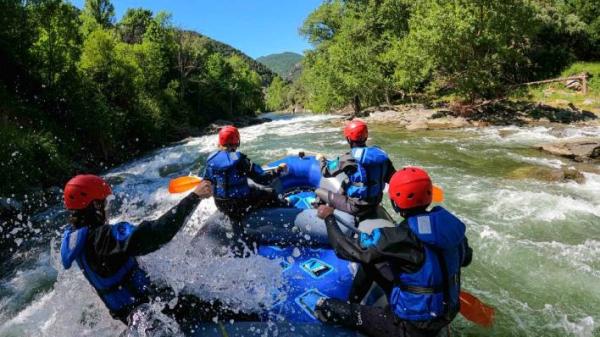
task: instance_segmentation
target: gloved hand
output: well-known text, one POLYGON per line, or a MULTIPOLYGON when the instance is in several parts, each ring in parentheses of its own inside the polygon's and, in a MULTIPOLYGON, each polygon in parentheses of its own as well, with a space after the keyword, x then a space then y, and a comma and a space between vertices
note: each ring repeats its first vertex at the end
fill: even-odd
POLYGON ((320 205, 317 212, 317 216, 321 219, 325 219, 332 215, 335 209, 327 205, 320 205))
POLYGON ((302 302, 305 307, 315 316, 316 316, 316 312, 318 309, 319 304, 321 304, 326 298, 317 292, 313 291, 312 291, 308 293, 303 297, 302 298, 302 302))
POLYGON ((287 174, 289 169, 287 164, 286 163, 282 163, 278 165, 277 169, 277 173, 284 175, 286 175, 287 174))

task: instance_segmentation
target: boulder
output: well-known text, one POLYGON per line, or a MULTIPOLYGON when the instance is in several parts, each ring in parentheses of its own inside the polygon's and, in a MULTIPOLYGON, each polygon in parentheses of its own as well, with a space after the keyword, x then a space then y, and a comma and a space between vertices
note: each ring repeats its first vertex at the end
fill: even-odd
POLYGON ((431 119, 427 121, 427 125, 429 129, 449 129, 460 128, 465 127, 471 125, 465 118, 461 117, 456 118, 452 117, 443 117, 441 118, 431 119))
POLYGON ((547 144, 541 144, 536 146, 536 148, 551 154, 571 159, 580 162, 596 161, 600 160, 600 137, 596 138, 590 138, 578 138, 565 140, 547 144))
POLYGON ((406 124, 406 129, 410 131, 425 130, 429 129, 428 128, 427 120, 421 119, 418 120, 412 121, 412 122, 407 125, 406 124))
POLYGON ((585 182, 585 177, 581 172, 574 168, 567 167, 559 168, 555 168, 539 166, 526 166, 522 167, 519 167, 508 174, 508 178, 513 179, 532 179, 550 182, 561 182, 574 181, 581 184, 585 182))

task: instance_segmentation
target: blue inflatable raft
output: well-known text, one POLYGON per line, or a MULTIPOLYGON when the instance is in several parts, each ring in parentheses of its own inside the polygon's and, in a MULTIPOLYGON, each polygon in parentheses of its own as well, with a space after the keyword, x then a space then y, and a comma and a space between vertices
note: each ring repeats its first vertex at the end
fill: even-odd
MULTIPOLYGON (((336 192, 340 190, 343 177, 333 178, 323 178, 320 172, 320 163, 312 156, 289 156, 267 165, 271 166, 286 163, 289 169, 287 174, 275 180, 271 187, 290 202, 289 208, 268 208, 258 210, 248 215, 243 224, 247 232, 258 245, 257 252, 261 256, 279 261, 286 284, 283 290, 287 297, 274 305, 265 316, 274 316, 287 322, 306 323, 319 323, 305 303, 307 298, 313 296, 322 296, 347 300, 357 267, 355 264, 337 258, 329 244, 324 221, 318 218, 316 212, 312 205, 316 198, 314 190, 320 187, 336 192)), ((360 222, 349 214, 336 211, 335 216, 348 227, 339 227, 349 235, 355 234, 349 226, 369 232, 376 227, 393 226, 392 218, 381 207, 373 218, 360 222)), ((220 226, 216 223, 210 231, 213 235, 218 235, 220 226)), ((207 226, 212 226, 210 218, 207 226)), ((380 299, 376 295, 373 300, 380 299)))

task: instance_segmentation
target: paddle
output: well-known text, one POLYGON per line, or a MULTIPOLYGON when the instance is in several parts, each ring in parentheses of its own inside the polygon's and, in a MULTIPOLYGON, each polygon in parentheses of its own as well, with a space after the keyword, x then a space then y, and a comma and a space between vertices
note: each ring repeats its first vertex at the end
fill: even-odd
POLYGON ((197 186, 201 183, 202 179, 196 176, 184 176, 175 178, 170 181, 168 189, 170 194, 178 193, 182 193, 191 190, 197 186))
MULTIPOLYGON (((189 175, 191 176, 184 176, 172 179, 169 183, 169 188, 168 186, 169 193, 173 194, 178 193, 182 193, 190 190, 194 188, 202 182, 202 178, 195 176, 189 175)), ((274 167, 266 167, 262 169, 266 172, 276 170, 280 167, 278 166, 274 167)))
POLYGON ((474 323, 484 327, 491 327, 494 322, 495 313, 495 309, 487 305, 473 295, 465 291, 460 291, 460 313, 468 320, 474 323))

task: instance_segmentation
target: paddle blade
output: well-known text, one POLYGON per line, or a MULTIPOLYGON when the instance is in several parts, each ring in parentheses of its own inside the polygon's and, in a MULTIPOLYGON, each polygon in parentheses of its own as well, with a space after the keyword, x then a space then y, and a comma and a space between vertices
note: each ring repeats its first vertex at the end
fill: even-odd
POLYGON ((464 291, 460 291, 460 313, 468 320, 474 323, 484 327, 490 327, 493 325, 495 313, 495 309, 485 304, 473 295, 464 291))
POLYGON ((433 188, 432 195, 433 202, 440 203, 444 201, 444 192, 441 187, 435 186, 434 184, 433 188))
POLYGON ((193 176, 185 176, 172 179, 169 183, 169 187, 168 189, 170 193, 180 193, 188 191, 194 188, 199 185, 202 180, 201 178, 193 176))

